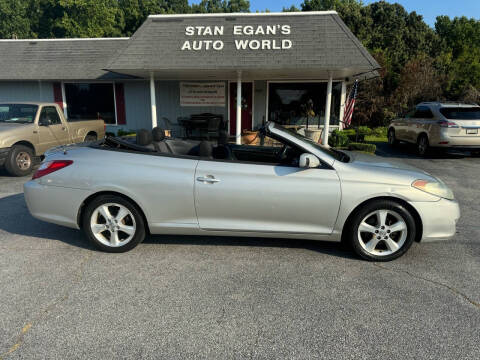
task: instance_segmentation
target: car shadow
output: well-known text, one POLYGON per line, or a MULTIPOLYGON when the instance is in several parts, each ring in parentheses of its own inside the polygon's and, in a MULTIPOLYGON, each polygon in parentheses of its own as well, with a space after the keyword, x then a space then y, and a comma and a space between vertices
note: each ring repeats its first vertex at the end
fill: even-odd
POLYGON ((467 157, 475 157, 469 152, 467 150, 466 152, 448 149, 445 150, 441 149, 434 149, 429 152, 426 156, 421 156, 416 153, 416 149, 414 145, 405 143, 401 143, 392 148, 388 143, 382 142, 373 142, 377 147, 375 155, 382 157, 404 159, 425 159, 429 160, 438 159, 459 159, 467 157))
MULTIPOLYGON (((81 231, 37 220, 31 216, 26 206, 23 193, 0 198, 0 230, 17 235, 59 241, 69 245, 85 249, 96 250, 87 240, 81 231)), ((304 249, 341 258, 356 259, 354 255, 345 245, 334 242, 292 239, 251 238, 235 237, 209 236, 154 235, 148 235, 143 243, 154 244, 188 245, 199 246, 205 245, 216 246, 235 246, 258 247, 287 248, 297 248, 304 249)))

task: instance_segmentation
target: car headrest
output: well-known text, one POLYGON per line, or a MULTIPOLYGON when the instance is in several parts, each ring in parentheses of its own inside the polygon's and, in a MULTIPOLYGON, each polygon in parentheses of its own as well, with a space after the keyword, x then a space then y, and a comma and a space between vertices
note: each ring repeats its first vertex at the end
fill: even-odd
POLYGON ((227 132, 225 131, 220 131, 219 134, 217 142, 218 142, 218 145, 226 145, 228 142, 229 137, 227 132))
POLYGON ((199 145, 199 156, 201 157, 210 158, 214 157, 212 155, 213 151, 213 147, 211 143, 207 141, 202 141, 199 145))
POLYGON ((137 131, 136 137, 136 141, 137 145, 144 146, 150 145, 152 142, 152 133, 149 131, 145 129, 141 129, 137 131))
POLYGON ((162 128, 158 127, 155 127, 152 131, 153 141, 158 142, 163 141, 165 138, 165 132, 162 128))

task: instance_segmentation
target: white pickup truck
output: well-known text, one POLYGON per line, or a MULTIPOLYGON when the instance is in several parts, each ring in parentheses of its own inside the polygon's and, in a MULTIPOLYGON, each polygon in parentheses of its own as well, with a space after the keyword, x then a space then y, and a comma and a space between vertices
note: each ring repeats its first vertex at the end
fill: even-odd
POLYGON ((103 120, 93 120, 67 121, 60 107, 56 103, 24 102, 20 103, 0 103, 0 166, 4 165, 8 173, 14 176, 24 176, 30 173, 36 157, 40 157, 50 148, 58 146, 100 139, 105 136, 105 124, 103 120))

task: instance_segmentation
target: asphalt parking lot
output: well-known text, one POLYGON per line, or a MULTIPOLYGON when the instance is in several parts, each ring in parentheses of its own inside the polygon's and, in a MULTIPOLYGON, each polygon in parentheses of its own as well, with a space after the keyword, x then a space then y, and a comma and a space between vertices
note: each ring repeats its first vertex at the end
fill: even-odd
POLYGON ((405 256, 393 262, 380 264, 361 261, 337 244, 310 241, 162 236, 151 237, 131 252, 119 255, 102 253, 92 249, 80 232, 35 220, 27 212, 21 186, 28 178, 11 178, 0 172, 0 359, 86 358, 93 359, 134 358, 220 358, 429 359, 479 359, 480 352, 480 158, 451 154, 422 160, 401 149, 393 153, 381 146, 377 156, 397 158, 440 177, 452 187, 461 205, 462 214, 456 238, 448 242, 415 244, 405 256))

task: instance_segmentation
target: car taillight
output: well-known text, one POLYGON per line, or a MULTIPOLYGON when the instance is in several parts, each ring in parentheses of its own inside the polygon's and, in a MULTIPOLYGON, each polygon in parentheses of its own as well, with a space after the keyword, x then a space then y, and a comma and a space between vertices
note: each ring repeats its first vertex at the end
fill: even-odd
POLYGON ((52 173, 68 166, 72 164, 74 162, 71 160, 52 160, 54 161, 49 161, 42 164, 34 174, 32 178, 33 179, 37 179, 46 175, 52 173))
POLYGON ((439 121, 438 123, 440 127, 445 128, 459 128, 459 127, 455 122, 445 121, 439 121))

